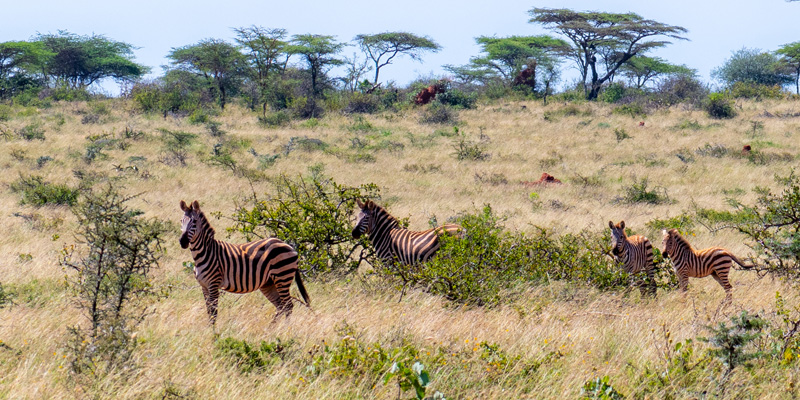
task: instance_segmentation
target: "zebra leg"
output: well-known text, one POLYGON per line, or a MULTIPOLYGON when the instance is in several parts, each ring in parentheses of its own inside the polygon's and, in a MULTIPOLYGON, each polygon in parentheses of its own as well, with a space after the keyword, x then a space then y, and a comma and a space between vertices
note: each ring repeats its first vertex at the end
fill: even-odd
POLYGON ((276 308, 277 312, 272 319, 272 323, 275 323, 280 315, 282 310, 281 299, 276 286, 270 279, 270 283, 266 286, 260 289, 262 293, 276 308))
POLYGON ((688 273, 678 273, 679 285, 680 291, 684 293, 688 292, 688 273))
POLYGON ((213 327, 215 324, 217 317, 217 308, 218 304, 219 290, 217 286, 213 286, 208 288, 203 287, 203 292, 209 317, 210 323, 213 327))
POLYGON ((712 271, 711 276, 722 286, 725 291, 726 295, 724 301, 732 301, 732 296, 731 289, 732 291, 732 286, 729 281, 728 276, 728 271, 722 272, 724 271, 720 271, 714 270, 716 271, 712 271))

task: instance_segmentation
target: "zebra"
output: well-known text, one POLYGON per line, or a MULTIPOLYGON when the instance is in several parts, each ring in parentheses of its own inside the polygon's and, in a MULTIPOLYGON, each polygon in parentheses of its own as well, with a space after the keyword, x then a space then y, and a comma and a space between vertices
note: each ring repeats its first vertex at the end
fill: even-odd
POLYGON ((439 236, 443 234, 458 235, 462 228, 456 224, 447 224, 423 231, 412 231, 401 227, 397 219, 390 214, 382 207, 370 200, 363 202, 357 198, 356 202, 360 209, 356 225, 352 232, 353 238, 358 239, 366 232, 379 258, 386 263, 396 262, 406 265, 413 265, 424 262, 430 259, 440 247, 439 236))
POLYGON ((625 231, 625 222, 623 221, 616 225, 611 221, 608 222, 612 233, 612 253, 617 262, 621 263, 623 270, 629 274, 636 274, 644 271, 646 274, 646 281, 639 284, 640 290, 643 296, 647 285, 648 291, 653 297, 656 293, 654 257, 652 245, 648 238, 640 235, 636 235, 628 237, 625 231))
POLYGON ((694 250, 687 240, 680 235, 677 229, 663 229, 663 256, 671 258, 679 283, 680 290, 685 293, 688 289, 688 277, 702 278, 711 275, 725 290, 726 296, 724 301, 732 300, 732 286, 729 281, 729 271, 734 262, 747 269, 752 268, 752 265, 746 265, 728 250, 718 247, 713 247, 701 250, 694 250))
POLYGON ((216 323, 219 290, 242 294, 251 292, 259 289, 277 309, 273 322, 282 314, 290 316, 293 306, 290 288, 293 278, 307 306, 311 303, 301 279, 301 275, 297 265, 298 254, 291 246, 276 238, 269 238, 243 244, 231 244, 214 238, 215 232, 196 200, 189 206, 181 199, 180 206, 184 214, 182 221, 182 231, 179 242, 183 249, 189 248, 195 263, 194 274, 202 289, 211 325, 216 323))

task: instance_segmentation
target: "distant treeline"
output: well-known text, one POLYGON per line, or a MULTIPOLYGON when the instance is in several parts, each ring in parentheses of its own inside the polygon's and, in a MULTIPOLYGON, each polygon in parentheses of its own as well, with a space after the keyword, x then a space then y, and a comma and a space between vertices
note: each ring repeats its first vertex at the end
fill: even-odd
MULTIPOLYGON (((255 26, 235 28, 233 41, 211 38, 171 49, 163 75, 153 80, 142 80, 151 68, 134 62, 133 45, 100 35, 82 36, 65 31, 34 36, 31 40, 0 43, 0 100, 26 105, 49 100, 78 100, 90 98, 88 89, 101 80, 114 79, 144 112, 191 113, 199 107, 223 107, 234 99, 267 118, 270 112, 283 112, 299 118, 317 117, 327 111, 370 112, 394 108, 414 102, 423 103, 435 98, 443 105, 470 108, 477 98, 515 97, 548 100, 549 95, 565 101, 583 99, 630 104, 634 114, 649 107, 666 106, 681 102, 703 103, 708 101, 708 86, 698 80, 696 70, 648 55, 654 50, 671 44, 670 40, 687 40, 685 28, 643 18, 633 13, 578 12, 567 9, 531 8, 529 23, 541 25, 555 35, 474 38, 482 50, 465 65, 445 65, 447 77, 420 79, 405 87, 398 87, 391 81, 381 80, 381 72, 399 56, 421 61, 424 54, 439 51, 442 47, 431 38, 406 32, 390 32, 357 35, 351 42, 339 42, 334 36, 310 34, 289 35, 287 30, 255 26), (573 67, 581 74, 574 84, 559 85, 563 69, 573 67), (359 49, 348 56, 343 53, 349 45, 359 49), (430 88, 428 95, 418 94, 424 88, 430 88), (331 71, 336 66, 340 76, 334 76, 331 71), (567 89, 557 93, 557 85, 567 89)), ((793 42, 772 52, 742 48, 711 73, 722 83, 727 97, 785 97, 790 86, 800 95, 800 42, 793 42)))

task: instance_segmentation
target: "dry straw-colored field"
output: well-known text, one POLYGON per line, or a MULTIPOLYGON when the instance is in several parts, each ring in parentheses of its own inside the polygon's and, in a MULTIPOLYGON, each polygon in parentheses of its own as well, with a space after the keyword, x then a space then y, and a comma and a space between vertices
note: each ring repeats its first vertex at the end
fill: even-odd
MULTIPOLYGON (((397 398, 396 383, 354 384, 356 377, 333 373, 306 380, 304 365, 317 345, 339 343, 345 321, 361 343, 410 344, 424 352, 442 352, 461 362, 428 365, 432 378, 429 394, 440 391, 450 398, 577 398, 585 381, 605 374, 622 394, 642 393, 638 376, 644 366, 664 366, 665 328, 675 342, 708 334, 704 327, 745 310, 774 317, 776 292, 781 292, 790 307, 800 305, 795 287, 744 271, 733 271, 734 304, 718 313, 716 309, 725 294, 713 279, 691 280, 689 295, 660 291, 654 300, 561 283, 529 288, 523 297, 493 309, 452 307, 441 299, 414 289, 398 303, 399 293, 372 279, 306 281, 314 311, 298 306, 290 320, 269 324, 274 308, 259 294, 223 295, 216 330, 208 326, 200 288, 181 264, 192 256, 178 247, 179 200, 199 200, 205 210, 230 215, 249 193, 270 191, 269 182, 250 183, 227 170, 202 162, 217 141, 202 124, 195 126, 180 118, 141 115, 122 99, 99 104, 61 103, 44 110, 13 108, 10 119, 0 122, 0 129, 8 133, 1 152, 0 284, 17 295, 14 306, 0 311, 0 398, 240 398, 397 398), (154 282, 172 288, 169 296, 156 303, 137 333, 136 370, 128 377, 108 376, 90 387, 75 385, 67 369, 65 347, 66 327, 84 322, 64 286, 65 272, 57 263, 62 246, 74 243, 75 220, 68 208, 20 206, 20 197, 8 187, 21 176, 40 175, 50 182, 78 183, 72 170, 127 174, 126 193, 142 195, 132 202, 149 216, 173 221, 174 230, 154 282), (295 340, 291 359, 274 365, 265 372, 242 373, 216 350, 214 334, 250 341, 295 340), (83 160, 89 135, 122 135, 126 129, 145 134, 126 149, 106 149, 107 157, 88 164, 83 160), (197 133, 185 167, 164 162, 160 128, 197 133), (483 341, 498 345, 506 354, 542 364, 523 375, 521 362, 499 372, 480 357, 483 341), (24 141, 13 133, 32 123, 44 128, 45 140, 24 141), (97 123, 82 123, 84 115, 99 114, 97 123), (115 170, 135 164, 139 172, 115 170), (40 156, 54 159, 38 167, 40 156)), ((246 143, 234 156, 241 163, 255 169, 257 162, 247 149, 263 154, 279 154, 292 137, 316 138, 341 149, 350 149, 353 139, 387 144, 385 150, 373 150, 374 162, 355 162, 320 151, 295 150, 265 171, 267 175, 307 173, 309 166, 324 163, 324 172, 340 183, 354 185, 371 182, 380 185, 383 203, 397 217, 410 217, 411 228, 425 228, 431 215, 441 220, 488 204, 507 217, 506 228, 530 232, 535 224, 563 232, 606 229, 608 220, 622 221, 660 246, 660 234, 647 231, 645 222, 672 217, 696 207, 727 210, 726 196, 750 204, 756 187, 776 187, 773 174, 786 174, 797 162, 800 119, 775 117, 798 114, 800 102, 737 102, 738 116, 731 120, 710 120, 703 111, 676 107, 641 118, 613 114, 611 106, 600 104, 549 104, 503 101, 460 112, 459 130, 471 140, 483 140, 491 157, 488 161, 458 161, 453 155, 455 138, 434 134, 438 130, 452 133, 452 126, 420 125, 417 110, 360 117, 329 115, 314 123, 293 122, 288 128, 261 128, 254 113, 234 106, 215 118, 227 138, 246 143), (666 191, 672 202, 663 205, 627 204, 618 200, 626 187, 643 178, 666 191), (721 144, 737 153, 745 144, 780 159, 758 166, 739 156, 709 157, 694 152, 707 144, 721 144), (538 179, 544 171, 562 180, 565 184, 532 188, 519 183, 538 179), (694 162, 684 163, 677 153, 693 155, 694 162), (630 137, 617 141, 623 130, 630 137)), ((700 398, 706 393, 727 398, 789 398, 797 396, 798 364, 787 367, 736 369, 724 394, 718 390, 718 376, 710 374, 688 388, 669 389, 680 398, 700 398)), ((700 227, 691 241, 698 249, 719 244, 744 257, 750 251, 741 235, 725 230, 713 235, 700 227)), ((221 237, 230 221, 224 218, 212 220, 221 237)), ((698 353, 708 345, 695 342, 698 353)), ((664 391, 649 395, 661 399, 664 391)))

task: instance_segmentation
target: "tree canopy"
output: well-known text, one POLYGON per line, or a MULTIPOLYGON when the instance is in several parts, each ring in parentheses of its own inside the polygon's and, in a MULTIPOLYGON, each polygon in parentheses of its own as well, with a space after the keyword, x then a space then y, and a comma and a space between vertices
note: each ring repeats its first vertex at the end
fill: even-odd
POLYGON ((43 47, 42 43, 34 42, 17 41, 0 43, 0 99, 8 98, 17 94, 27 88, 39 85, 41 80, 39 78, 47 60, 53 55, 43 47))
POLYGON ((102 79, 111 78, 120 81, 131 81, 139 78, 148 72, 148 68, 133 61, 133 46, 127 43, 112 40, 101 35, 81 36, 60 30, 58 34, 41 34, 36 39, 46 51, 53 54, 46 57, 43 73, 46 79, 52 79, 60 83, 64 83, 76 89, 83 89, 102 79))
POLYGON ((755 49, 742 48, 734 53, 723 65, 713 70, 711 76, 721 81, 730 86, 738 82, 765 85, 783 85, 792 81, 784 67, 786 66, 781 64, 778 57, 774 54, 755 49))
POLYGON ((251 77, 257 85, 262 106, 262 112, 265 116, 267 107, 269 93, 273 86, 276 74, 285 69, 289 57, 285 50, 289 43, 285 40, 288 32, 284 29, 272 29, 255 26, 233 29, 237 34, 236 40, 245 51, 251 77))
POLYGON ((421 54, 426 51, 435 52, 441 49, 441 46, 428 37, 419 36, 406 32, 386 32, 372 35, 360 34, 354 38, 361 48, 375 64, 375 75, 373 83, 373 87, 377 86, 380 70, 383 67, 390 64, 397 55, 402 54, 409 56, 412 60, 421 61, 421 54))
POLYGON ((604 83, 608 82, 620 67, 633 57, 645 53, 650 50, 671 44, 666 40, 649 39, 659 36, 686 41, 682 34, 688 31, 684 28, 646 19, 634 13, 578 12, 568 9, 533 8, 529 12, 532 18, 528 22, 541 24, 546 28, 566 36, 573 44, 568 56, 575 61, 582 77, 587 99, 596 99, 604 83))
POLYGON ((291 43, 286 50, 289 54, 300 56, 308 68, 311 78, 312 83, 311 94, 313 99, 320 94, 319 81, 330 68, 337 65, 341 65, 345 62, 336 56, 346 44, 335 41, 334 36, 309 34, 303 34, 299 35, 294 35, 291 43))
POLYGON ((685 75, 694 76, 696 71, 683 65, 677 65, 671 64, 658 57, 650 57, 638 55, 633 57, 619 69, 620 74, 626 77, 632 82, 635 87, 640 88, 644 87, 647 82, 651 82, 657 78, 669 75, 685 75))
POLYGON ((781 58, 781 62, 794 72, 794 80, 797 94, 800 94, 800 42, 794 42, 792 43, 786 44, 780 47, 776 52, 781 58))
POLYGON ((168 56, 172 61, 172 65, 203 77, 209 83, 209 90, 215 98, 219 98, 220 106, 224 109, 227 99, 228 92, 235 89, 239 80, 242 77, 245 57, 236 46, 220 39, 204 39, 196 44, 173 49, 168 56))

